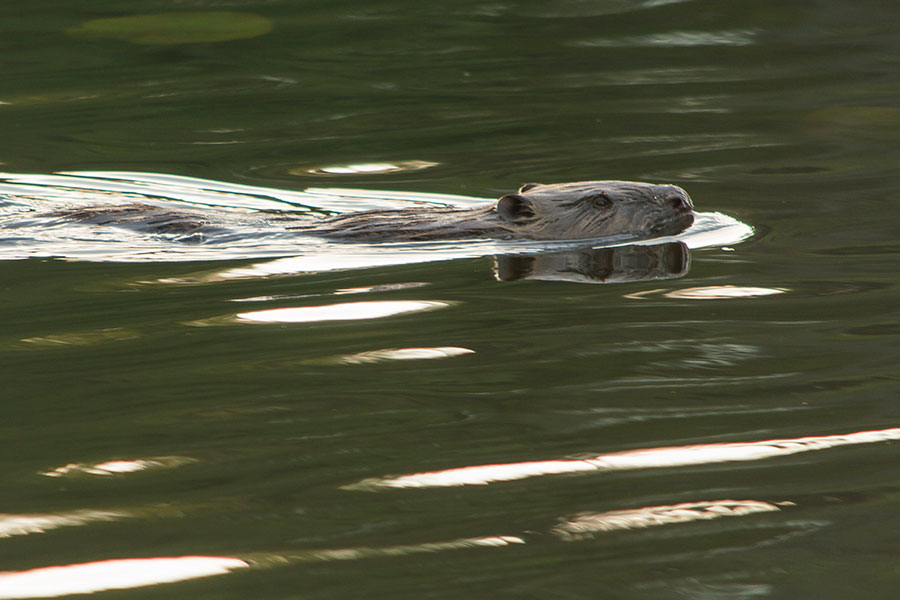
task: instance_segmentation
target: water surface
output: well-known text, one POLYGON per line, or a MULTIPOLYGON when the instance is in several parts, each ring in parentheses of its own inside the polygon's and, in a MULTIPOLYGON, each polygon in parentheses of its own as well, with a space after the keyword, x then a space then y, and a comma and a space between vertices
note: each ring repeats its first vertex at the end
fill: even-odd
POLYGON ((689 244, 689 269, 668 278, 503 278, 498 248, 414 248, 420 258, 451 251, 445 260, 370 260, 314 269, 273 234, 211 250, 130 238, 117 231, 108 243, 64 229, 1 239, 3 418, 0 422, 0 598, 45 597, 79 593, 186 598, 895 598, 898 585, 898 293, 898 17, 894 8, 874 2, 583 1, 426 4, 401 1, 307 5, 285 2, 182 3, 174 9, 258 14, 258 33, 147 43, 132 38, 71 35, 98 19, 174 10, 171 3, 111 0, 86 7, 43 0, 0 9, 6 27, 0 113, 5 202, 23 201, 23 185, 41 202, 104 191, 115 196, 134 184, 166 201, 205 203, 188 181, 216 182, 214 205, 265 210, 308 205, 310 190, 346 210, 378 203, 494 198, 524 183, 611 179, 669 182, 687 188, 699 210, 751 226, 755 233, 689 244), (91 179, 81 193, 59 183, 91 179))

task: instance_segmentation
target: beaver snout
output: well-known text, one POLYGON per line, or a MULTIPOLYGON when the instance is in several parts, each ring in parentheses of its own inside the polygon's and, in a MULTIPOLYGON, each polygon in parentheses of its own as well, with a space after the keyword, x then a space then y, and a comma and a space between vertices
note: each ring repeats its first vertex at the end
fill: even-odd
POLYGON ((675 188, 666 196, 664 201, 667 207, 676 212, 681 213, 689 212, 693 210, 693 204, 688 194, 679 188, 675 188))
POLYGON ((677 212, 686 212, 691 210, 691 204, 689 200, 679 195, 673 195, 666 198, 666 204, 673 210, 677 212))

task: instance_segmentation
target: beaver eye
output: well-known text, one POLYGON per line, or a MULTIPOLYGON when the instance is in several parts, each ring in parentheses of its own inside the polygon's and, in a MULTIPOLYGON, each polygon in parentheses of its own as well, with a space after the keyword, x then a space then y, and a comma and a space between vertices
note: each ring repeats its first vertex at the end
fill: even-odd
POLYGON ((595 208, 602 210, 606 210, 611 206, 612 202, 608 196, 604 193, 600 193, 590 197, 590 201, 595 208))

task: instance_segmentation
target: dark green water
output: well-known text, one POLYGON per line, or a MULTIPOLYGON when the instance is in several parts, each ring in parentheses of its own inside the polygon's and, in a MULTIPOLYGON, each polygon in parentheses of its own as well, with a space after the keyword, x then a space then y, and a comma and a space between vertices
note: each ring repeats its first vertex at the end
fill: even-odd
POLYGON ((8 173, 123 171, 165 173, 275 188, 344 187, 493 197, 525 182, 627 179, 672 182, 689 190, 699 210, 721 211, 757 228, 754 239, 692 251, 690 271, 681 278, 606 285, 494 278, 492 257, 269 277, 165 283, 252 264, 248 261, 119 263, 33 259, 0 261, 0 572, 63 566, 67 571, 0 574, 0 598, 64 595, 97 587, 131 587, 101 594, 113 598, 896 598, 900 579, 900 473, 896 441, 900 419, 900 170, 900 13, 889 3, 734 1, 384 2, 36 2, 1 5, 3 68, 0 90, 0 169, 8 173), (248 12, 271 20, 270 33, 231 41, 161 45, 65 34, 93 19, 175 10, 248 12), (236 313, 361 302, 424 302, 427 310, 359 320, 261 323, 233 318, 236 313), (72 566, 96 561, 196 556, 220 557, 229 574, 155 585, 137 580, 174 578, 156 562, 72 566), (433 167, 385 173, 324 175, 321 166, 424 160, 433 167), (411 348, 456 349, 402 354, 358 354, 411 348))

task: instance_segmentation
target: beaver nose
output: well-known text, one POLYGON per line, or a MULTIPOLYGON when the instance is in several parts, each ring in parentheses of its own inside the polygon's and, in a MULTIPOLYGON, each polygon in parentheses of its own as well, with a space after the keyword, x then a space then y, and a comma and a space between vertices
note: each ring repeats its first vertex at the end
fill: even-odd
POLYGON ((666 197, 665 202, 668 207, 677 212, 688 212, 692 209, 692 205, 689 199, 685 195, 679 194, 672 194, 666 197))

